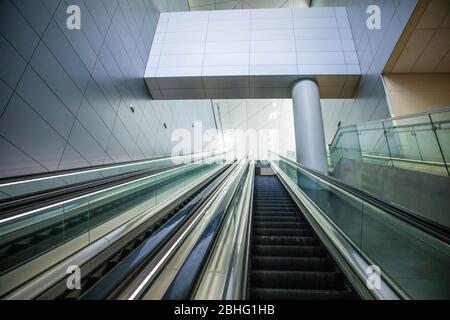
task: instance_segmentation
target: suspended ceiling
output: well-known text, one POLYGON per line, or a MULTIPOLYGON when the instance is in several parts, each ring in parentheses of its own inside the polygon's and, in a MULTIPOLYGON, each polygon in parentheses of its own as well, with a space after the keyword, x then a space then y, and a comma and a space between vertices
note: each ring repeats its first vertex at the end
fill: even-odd
POLYGON ((242 9, 247 9, 270 8, 293 8, 308 7, 310 2, 309 0, 188 0, 189 6, 191 11, 208 10, 219 10, 242 9))

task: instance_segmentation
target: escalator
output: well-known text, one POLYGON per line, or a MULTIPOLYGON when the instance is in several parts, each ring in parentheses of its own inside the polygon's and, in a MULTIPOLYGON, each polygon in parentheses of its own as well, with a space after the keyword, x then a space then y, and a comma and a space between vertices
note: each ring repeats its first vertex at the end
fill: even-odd
POLYGON ((148 188, 140 190, 134 193, 119 197, 113 201, 84 210, 64 219, 58 218, 49 219, 45 224, 36 226, 34 225, 20 230, 21 237, 18 232, 10 241, 3 241, 0 245, 0 257, 2 257, 0 264, 0 272, 5 272, 27 261, 29 256, 33 256, 66 240, 74 237, 84 232, 88 223, 91 228, 111 219, 125 211, 126 209, 141 203, 150 197, 158 188, 162 188, 172 181, 168 180, 148 188))
POLYGON ((294 201, 275 175, 256 175, 254 185, 253 220, 251 249, 249 298, 259 300, 293 299, 324 300, 334 300, 353 299, 357 297, 347 284, 345 277, 339 270, 327 251, 318 238, 294 201))
MULTIPOLYGON (((72 214, 66 214, 62 219, 61 216, 52 217, 39 224, 32 224, 19 230, 10 236, 9 241, 7 236, 3 237, 0 243, 0 273, 6 272, 21 265, 29 260, 29 258, 56 246, 77 236, 85 232, 87 227, 94 228, 120 215, 128 209, 138 205, 150 198, 159 190, 163 189, 176 181, 175 177, 136 191, 122 195, 117 196, 111 201, 101 202, 97 204, 93 203, 88 207, 81 209, 74 210, 72 214)), ((164 169, 141 172, 136 179, 160 172, 164 172, 164 169)), ((72 193, 65 201, 71 197, 76 197, 72 193)), ((99 189, 103 184, 98 184, 99 189)), ((92 191, 88 189, 84 192, 92 191)))
POLYGON ((83 270, 85 275, 82 279, 80 290, 70 290, 66 289, 64 281, 41 296, 40 299, 74 300, 79 299, 99 281, 124 260, 134 251, 161 229, 175 216, 183 209, 187 210, 189 205, 210 184, 207 184, 191 195, 166 214, 155 223, 153 223, 133 237, 118 249, 112 248, 105 254, 106 258, 104 258, 99 261, 91 261, 83 270), (65 290, 61 290, 63 287, 65 290))
MULTIPOLYGON (((244 158, 231 164, 183 170, 184 173, 122 191, 92 204, 86 218, 83 210, 74 210, 63 221, 66 232, 77 229, 87 218, 91 226, 105 221, 153 195, 150 191, 164 189, 165 194, 171 195, 184 185, 181 180, 191 181, 199 178, 193 187, 176 194, 156 212, 122 235, 123 228, 115 236, 108 233, 103 247, 86 247, 86 256, 75 263, 81 267, 81 290, 68 290, 65 275, 54 271, 55 280, 37 291, 30 287, 31 297, 39 299, 98 300, 99 299, 355 300, 355 299, 409 299, 411 291, 414 297, 447 296, 434 291, 419 293, 410 290, 408 293, 401 285, 403 280, 392 277, 390 266, 400 261, 414 261, 414 265, 421 273, 417 275, 425 282, 430 271, 424 261, 434 261, 432 271, 444 279, 448 264, 448 231, 425 224, 411 216, 405 211, 282 157, 268 163, 257 162, 256 164, 244 158), (380 265, 383 271, 380 290, 373 290, 367 286, 368 268, 380 265), (380 250, 380 241, 386 244, 390 251, 380 250), (404 228, 414 229, 414 238, 404 228), (424 248, 425 239, 431 246, 424 248)), ((13 233, 15 241, 3 241, 7 259, 14 259, 10 245, 21 251, 33 248, 33 243, 39 246, 50 234, 57 234, 59 224, 50 218, 33 227, 36 232, 13 233), (24 241, 28 244, 18 247, 24 241)), ((46 277, 44 272, 36 285, 42 284, 46 277)), ((405 268, 402 271, 414 275, 418 272, 405 268)))
POLYGON ((37 290, 31 289, 27 291, 26 296, 40 295, 43 299, 77 299, 132 252, 188 206, 227 166, 220 155, 214 158, 217 162, 209 163, 198 161, 183 165, 161 166, 108 177, 99 182, 95 179, 83 183, 64 186, 58 189, 51 189, 16 197, 11 197, 0 203, 0 208, 5 208, 0 217, 0 297, 21 295, 21 287, 35 288, 34 283, 44 283, 37 290), (68 292, 64 280, 61 286, 48 285, 54 288, 46 293, 45 273, 57 268, 72 256, 80 258, 83 263, 98 253, 98 258, 83 267, 83 291, 74 291, 68 292))
POLYGON ((147 264, 177 233, 221 183, 228 167, 227 165, 222 168, 202 186, 183 200, 179 201, 175 207, 160 216, 157 220, 148 223, 108 248, 103 252, 85 264, 81 266, 81 290, 67 290, 65 278, 37 298, 41 299, 74 300, 80 299, 85 300, 113 299, 117 298, 139 270, 147 264))

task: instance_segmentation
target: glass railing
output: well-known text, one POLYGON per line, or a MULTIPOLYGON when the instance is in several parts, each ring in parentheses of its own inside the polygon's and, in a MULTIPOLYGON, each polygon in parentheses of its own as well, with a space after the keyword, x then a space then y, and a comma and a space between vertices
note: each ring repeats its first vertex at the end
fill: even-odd
POLYGON ((448 242, 439 239, 361 198, 342 189, 295 163, 291 161, 275 155, 273 162, 302 192, 305 196, 311 200, 320 211, 336 228, 338 232, 344 235, 354 248, 371 261, 371 263, 379 267, 384 275, 393 281, 395 287, 399 288, 411 298, 416 299, 450 299, 450 247, 448 242))
POLYGON ((330 170, 334 170, 342 159, 347 159, 411 170, 447 176, 450 175, 450 108, 436 112, 395 118, 358 125, 348 126, 339 128, 329 148, 330 170))
POLYGON ((230 157, 224 154, 218 156, 177 167, 92 193, 8 218, 0 219, 0 285, 1 283, 1 275, 17 267, 75 239, 74 243, 64 249, 64 256, 75 252, 97 240, 106 233, 156 206, 181 190, 190 188, 194 182, 202 179, 225 165, 230 157), (107 223, 111 224, 109 229, 103 226, 107 223))
POLYGON ((146 160, 123 164, 117 164, 93 168, 89 168, 61 173, 56 172, 27 178, 15 179, 6 179, 6 181, 0 181, 0 200, 5 200, 11 197, 15 197, 65 186, 81 183, 114 176, 143 170, 156 169, 170 166, 175 164, 192 162, 210 157, 216 154, 212 152, 202 152, 200 153, 170 157, 158 158, 146 160))

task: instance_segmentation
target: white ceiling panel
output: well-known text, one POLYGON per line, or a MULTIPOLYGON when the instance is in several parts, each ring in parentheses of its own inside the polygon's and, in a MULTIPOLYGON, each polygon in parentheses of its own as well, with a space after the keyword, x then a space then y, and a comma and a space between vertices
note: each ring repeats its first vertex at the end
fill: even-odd
POLYGON ((188 0, 189 6, 191 11, 212 10, 220 10, 243 9, 249 9, 272 8, 300 8, 309 6, 309 0, 188 0))

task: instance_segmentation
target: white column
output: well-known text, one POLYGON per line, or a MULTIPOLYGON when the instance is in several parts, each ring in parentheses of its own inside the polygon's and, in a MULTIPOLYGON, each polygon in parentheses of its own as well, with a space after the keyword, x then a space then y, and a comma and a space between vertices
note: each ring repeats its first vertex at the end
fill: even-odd
POLYGON ((306 79, 297 82, 293 84, 292 91, 294 121, 296 145, 297 162, 306 166, 324 173, 328 174, 328 168, 326 152, 324 129, 321 109, 319 89, 317 84, 314 80, 306 79))

